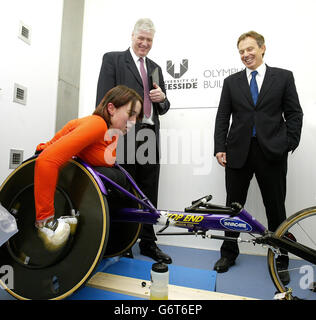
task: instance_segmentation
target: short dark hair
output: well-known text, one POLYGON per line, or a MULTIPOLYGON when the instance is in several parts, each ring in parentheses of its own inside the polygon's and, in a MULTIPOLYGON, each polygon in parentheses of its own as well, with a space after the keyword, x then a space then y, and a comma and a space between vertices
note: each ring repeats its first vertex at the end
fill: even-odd
MULTIPOLYGON (((237 44, 237 48, 238 48, 240 41, 244 40, 248 37, 250 37, 254 39, 257 43, 259 48, 260 48, 265 44, 265 40, 263 36, 260 34, 254 31, 248 31, 250 32, 243 33, 238 39, 237 44)), ((264 56, 264 53, 263 54, 264 56)))
POLYGON ((118 85, 107 92, 93 113, 93 115, 97 115, 103 118, 107 122, 108 128, 111 123, 110 116, 106 107, 110 102, 117 108, 124 106, 130 102, 132 103, 131 108, 131 115, 135 108, 136 103, 138 100, 141 104, 141 111, 137 119, 140 120, 143 118, 143 100, 138 93, 134 90, 124 85, 118 85))

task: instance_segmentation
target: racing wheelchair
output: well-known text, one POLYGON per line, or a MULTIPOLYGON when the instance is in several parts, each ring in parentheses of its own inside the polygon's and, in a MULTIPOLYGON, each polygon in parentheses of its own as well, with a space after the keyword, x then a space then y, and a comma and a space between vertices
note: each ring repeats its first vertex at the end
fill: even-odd
POLYGON ((64 299, 73 293, 86 283, 93 274, 99 263, 104 257, 112 257, 121 255, 133 246, 138 237, 142 224, 158 224, 162 226, 156 235, 193 235, 205 238, 243 242, 267 247, 267 262, 271 278, 277 290, 281 294, 283 299, 316 299, 314 275, 316 262, 316 234, 313 229, 316 219, 316 207, 307 208, 296 213, 285 220, 275 232, 270 232, 240 205, 234 202, 230 207, 211 204, 211 194, 195 201, 183 211, 161 210, 156 209, 127 172, 118 164, 114 165, 126 177, 129 187, 123 187, 78 158, 72 158, 60 172, 55 195, 55 217, 58 218, 68 212, 78 217, 78 225, 75 234, 70 236, 66 245, 62 248, 53 252, 47 251, 38 237, 35 226, 34 183, 34 170, 36 155, 24 162, 10 174, 0 187, 0 202, 15 218, 19 231, 0 247, 0 264, 12 266, 14 273, 14 285, 10 288, 0 279, 0 286, 17 299, 64 299), (211 234, 211 230, 232 231, 249 234, 251 239, 232 238, 211 234), (285 254, 290 256, 288 270, 278 270, 276 259, 285 254), (290 284, 283 284, 280 278, 280 271, 290 273, 290 284), (178 232, 166 232, 169 226, 180 228, 178 232))

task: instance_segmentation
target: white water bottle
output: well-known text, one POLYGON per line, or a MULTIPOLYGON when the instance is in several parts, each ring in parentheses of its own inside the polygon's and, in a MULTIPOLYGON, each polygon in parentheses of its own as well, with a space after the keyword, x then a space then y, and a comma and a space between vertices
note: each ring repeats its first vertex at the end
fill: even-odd
POLYGON ((168 300, 168 292, 169 274, 168 267, 165 263, 157 262, 159 263, 155 263, 152 265, 151 274, 150 299, 151 300, 168 300))

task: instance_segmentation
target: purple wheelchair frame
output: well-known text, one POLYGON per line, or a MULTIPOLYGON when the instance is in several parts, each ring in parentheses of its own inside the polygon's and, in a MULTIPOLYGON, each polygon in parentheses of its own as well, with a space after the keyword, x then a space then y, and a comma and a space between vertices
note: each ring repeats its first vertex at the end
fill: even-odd
POLYGON ((260 244, 269 246, 270 248, 283 249, 300 257, 316 265, 316 253, 303 246, 292 241, 287 240, 285 236, 281 238, 276 236, 259 222, 238 203, 233 203, 231 207, 215 205, 208 202, 213 198, 209 195, 195 201, 183 211, 159 210, 155 207, 140 189, 127 171, 120 164, 115 163, 115 167, 123 173, 133 188, 139 196, 133 194, 107 177, 95 170, 80 159, 75 159, 80 163, 90 172, 96 181, 102 193, 106 196, 108 193, 103 182, 107 182, 126 196, 138 203, 143 208, 122 208, 110 217, 115 221, 132 222, 146 224, 161 225, 164 227, 155 234, 158 235, 199 235, 213 239, 233 241, 236 242, 249 242, 255 244, 260 244), (214 235, 206 236, 207 230, 232 231, 242 233, 246 233, 260 235, 251 240, 241 240, 240 238, 214 235), (170 233, 164 232, 169 226, 187 229, 187 232, 180 232, 170 233))
POLYGON ((102 193, 107 195, 107 191, 102 181, 109 183, 128 197, 140 204, 145 209, 124 208, 117 212, 112 218, 116 221, 132 222, 150 224, 165 224, 165 220, 168 225, 185 228, 192 232, 197 231, 216 230, 245 232, 263 235, 268 231, 263 225, 254 218, 243 208, 237 204, 233 204, 232 208, 221 206, 206 203, 211 200, 212 196, 206 196, 198 200, 194 201, 190 207, 186 208, 184 212, 180 211, 158 210, 153 205, 140 189, 128 172, 119 164, 115 163, 115 167, 124 173, 132 187, 137 191, 141 198, 136 196, 106 176, 100 173, 81 160, 77 159, 94 177, 102 193), (204 210, 198 207, 205 205, 204 210), (174 224, 170 223, 174 220, 174 224))
POLYGON ((93 169, 91 166, 79 159, 75 160, 79 162, 92 174, 103 194, 107 196, 107 191, 103 181, 107 182, 125 195, 133 200, 143 207, 143 209, 129 208, 124 208, 117 212, 112 217, 113 220, 118 221, 132 222, 150 224, 161 224, 165 226, 174 226, 187 229, 190 232, 195 232, 211 230, 232 231, 244 232, 262 235, 265 235, 268 231, 263 225, 254 218, 243 208, 239 204, 234 204, 230 207, 212 205, 208 203, 212 198, 211 194, 193 202, 191 206, 182 211, 157 210, 146 196, 140 189, 128 172, 119 164, 115 163, 115 167, 125 175, 131 185, 136 191, 140 197, 138 197, 121 186, 106 176, 93 169))

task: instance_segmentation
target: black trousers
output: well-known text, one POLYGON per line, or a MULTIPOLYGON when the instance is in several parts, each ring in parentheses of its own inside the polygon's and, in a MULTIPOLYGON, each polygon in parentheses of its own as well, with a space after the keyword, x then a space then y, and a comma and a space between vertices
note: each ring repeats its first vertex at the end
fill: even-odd
MULTIPOLYGON (((155 207, 157 207, 158 199, 158 192, 159 180, 160 166, 159 159, 158 146, 155 147, 156 152, 155 155, 151 155, 150 159, 154 159, 153 163, 140 163, 136 157, 135 164, 131 164, 125 163, 121 164, 129 173, 134 179, 139 187, 142 191, 148 198, 155 207)), ((143 224, 139 237, 141 241, 139 246, 143 247, 148 246, 157 240, 154 230, 153 226, 149 224, 143 224)), ((136 150, 145 143, 147 142, 147 138, 143 141, 136 141, 136 150)), ((154 126, 148 126, 144 126, 144 128, 151 130, 155 133, 154 126)), ((148 157, 148 150, 145 150, 145 157, 148 157)))
MULTIPOLYGON (((117 210, 123 207, 136 207, 135 203, 129 198, 124 194, 113 187, 110 183, 104 182, 104 184, 108 191, 107 199, 110 210, 113 214, 117 210)), ((109 167, 93 167, 102 174, 109 178, 113 181, 118 184, 122 187, 129 191, 132 189, 124 173, 117 168, 109 167)))
MULTIPOLYGON (((242 205, 245 204, 251 179, 255 174, 261 193, 266 212, 269 231, 275 231, 280 224, 286 219, 285 201, 286 195, 286 186, 287 162, 288 154, 286 153, 278 160, 271 162, 266 159, 260 147, 256 138, 252 138, 252 141, 247 159, 245 165, 239 169, 234 169, 227 167, 225 171, 226 189, 227 194, 226 205, 229 206, 233 202, 238 202, 242 205)), ((239 253, 238 243, 225 240, 221 247, 221 256, 235 260, 239 253)), ((225 235, 231 237, 239 237, 239 232, 225 232, 225 235)))
MULTIPOLYGON (((125 188, 129 187, 128 186, 127 178, 126 177, 119 169, 111 167, 94 167, 97 171, 106 176, 121 186, 125 188)), ((105 186, 110 187, 111 187, 110 183, 105 186)))

